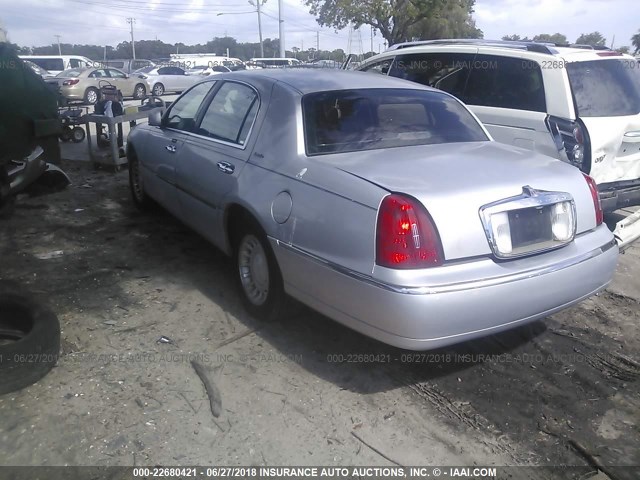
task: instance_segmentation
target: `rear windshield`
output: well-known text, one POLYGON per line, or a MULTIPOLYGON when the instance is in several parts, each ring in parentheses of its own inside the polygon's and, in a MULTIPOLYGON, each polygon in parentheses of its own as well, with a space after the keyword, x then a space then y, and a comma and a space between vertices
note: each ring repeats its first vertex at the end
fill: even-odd
POLYGON ((417 145, 463 142, 484 141, 488 139, 481 127, 469 111, 453 98, 443 93, 419 90, 397 89, 364 89, 322 92, 305 95, 303 99, 304 124, 307 154, 313 155, 417 145))
POLYGON ((632 115, 640 113, 640 64, 630 59, 610 59, 584 62, 567 63, 567 69, 579 116, 586 117, 599 117, 632 115))
POLYGON ((141 68, 135 71, 135 73, 148 73, 152 71, 156 67, 152 66, 146 66, 148 67, 141 68))
POLYGON ((68 69, 70 70, 65 70, 56 75, 58 77, 62 77, 69 78, 78 77, 83 71, 83 69, 68 69))

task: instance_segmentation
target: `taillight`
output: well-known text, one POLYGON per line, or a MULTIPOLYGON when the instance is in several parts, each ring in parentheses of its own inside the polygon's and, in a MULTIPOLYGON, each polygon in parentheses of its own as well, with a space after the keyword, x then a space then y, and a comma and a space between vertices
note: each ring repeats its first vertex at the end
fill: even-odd
POLYGON ((589 187, 591 194, 595 210, 596 222, 597 226, 603 224, 603 217, 604 217, 599 194, 598 189, 596 183, 594 179, 588 175, 583 173, 583 175, 589 187))
POLYGON ((398 269, 407 269, 431 267, 442 264, 444 259, 441 242, 435 225, 426 209, 414 198, 398 194, 391 194, 383 199, 378 215, 376 237, 376 264, 386 267, 398 269))
POLYGON ((62 85, 65 86, 69 86, 74 85, 78 83, 79 83, 79 79, 71 79, 63 81, 62 85))
POLYGON ((568 162, 578 168, 585 173, 589 173, 591 167, 591 163, 589 139, 586 129, 580 120, 572 121, 558 117, 548 116, 546 122, 549 130, 553 137, 559 152, 565 151, 568 162))

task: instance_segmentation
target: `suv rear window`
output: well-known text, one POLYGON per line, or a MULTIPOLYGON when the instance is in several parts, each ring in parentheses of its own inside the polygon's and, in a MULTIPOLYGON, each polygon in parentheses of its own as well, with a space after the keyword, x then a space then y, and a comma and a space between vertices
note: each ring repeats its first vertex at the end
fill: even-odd
POLYGON ((487 141, 487 137, 478 123, 468 110, 453 98, 445 94, 433 91, 401 89, 361 89, 322 92, 305 95, 302 101, 307 155, 315 155, 406 146, 461 142, 487 141))
POLYGON ((608 59, 582 62, 567 63, 567 68, 569 79, 573 93, 578 115, 584 117, 599 117, 632 115, 640 113, 640 64, 633 64, 632 60, 608 59))

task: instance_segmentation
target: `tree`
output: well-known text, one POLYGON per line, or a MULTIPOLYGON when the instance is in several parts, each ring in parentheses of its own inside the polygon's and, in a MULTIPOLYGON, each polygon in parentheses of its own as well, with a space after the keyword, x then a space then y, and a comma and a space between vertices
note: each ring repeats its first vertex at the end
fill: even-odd
POLYGON ((410 39, 467 38, 483 38, 483 31, 477 28, 475 22, 471 16, 475 0, 460 0, 456 1, 450 1, 435 9, 430 17, 420 21, 408 29, 410 39))
POLYGON ((533 37, 533 41, 538 42, 548 42, 556 44, 565 45, 569 43, 565 35, 558 33, 553 34, 540 34, 533 37))
POLYGON ((634 54, 638 54, 639 51, 640 53, 640 31, 639 29, 638 33, 634 34, 631 39, 632 44, 635 50, 634 49, 634 54))
POLYGON ((367 1, 341 0, 304 0, 305 4, 310 8, 310 12, 317 17, 317 22, 323 26, 330 26, 340 30, 352 24, 356 29, 365 24, 371 26, 380 32, 384 39, 391 45, 412 39, 412 27, 421 22, 434 18, 436 15, 462 4, 467 6, 469 16, 475 0, 371 0, 367 1))
POLYGON ((575 43, 577 44, 581 44, 595 46, 604 46, 606 41, 600 32, 596 31, 588 34, 581 34, 578 38, 575 43))
POLYGON ((516 34, 511 34, 513 35, 506 35, 502 37, 502 40, 509 41, 520 41, 522 40, 520 36, 516 34))
POLYGON ((621 46, 617 48, 616 47, 616 52, 617 51, 620 53, 626 54, 630 53, 630 47, 628 46, 621 46))

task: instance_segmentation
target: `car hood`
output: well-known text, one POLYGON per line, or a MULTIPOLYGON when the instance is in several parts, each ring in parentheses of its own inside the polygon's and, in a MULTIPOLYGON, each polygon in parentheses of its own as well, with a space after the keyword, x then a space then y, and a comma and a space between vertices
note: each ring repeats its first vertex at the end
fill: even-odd
POLYGON ((390 191, 408 194, 422 202, 433 218, 439 231, 447 260, 490 254, 490 249, 479 214, 480 208, 486 204, 521 194, 525 185, 540 190, 567 192, 573 196, 577 209, 578 233, 595 227, 595 218, 592 198, 584 178, 578 169, 553 158, 537 154, 531 151, 487 141, 481 142, 408 147, 366 151, 334 155, 330 161, 336 168, 390 191))

